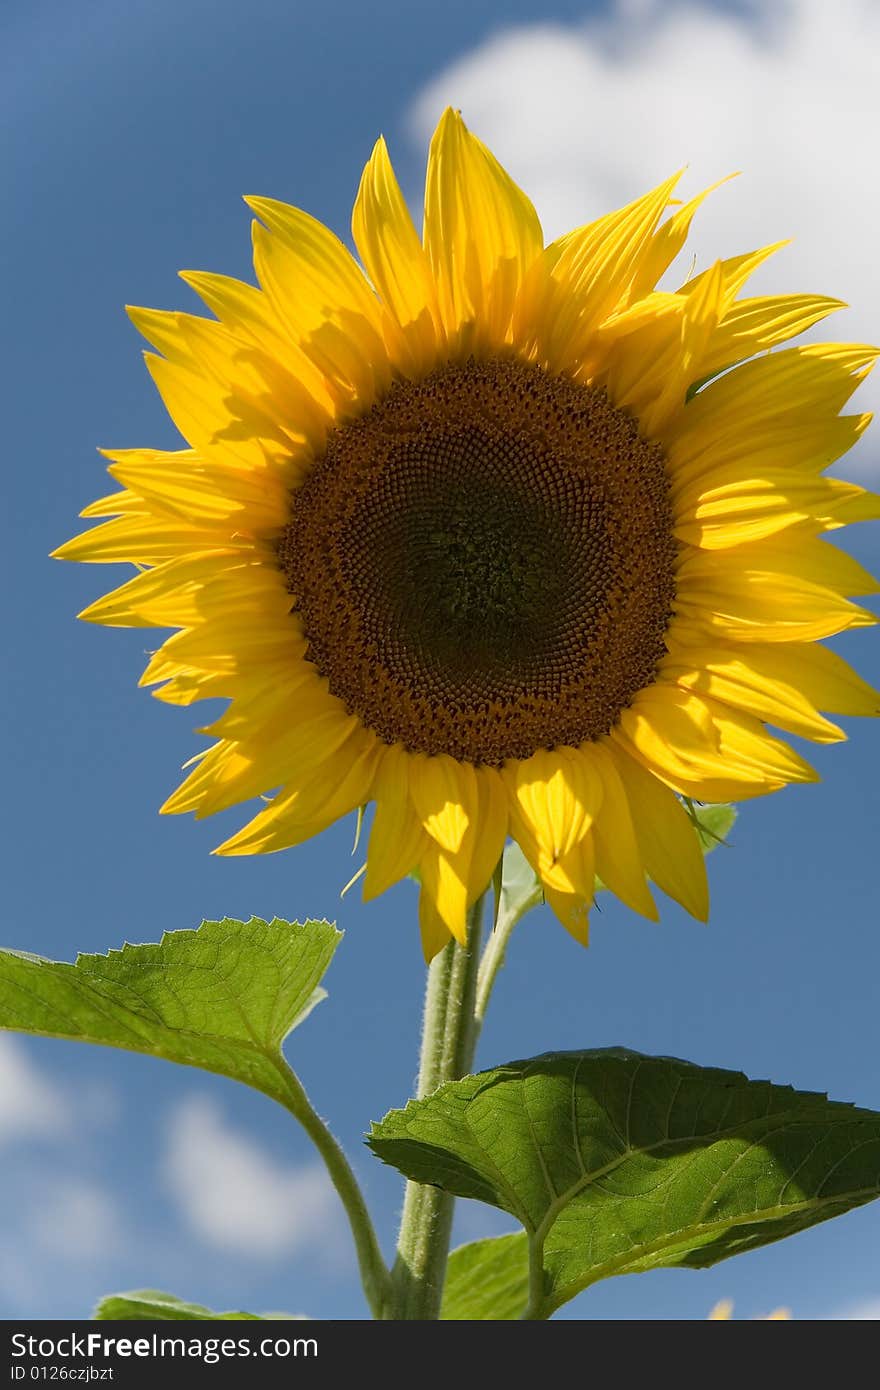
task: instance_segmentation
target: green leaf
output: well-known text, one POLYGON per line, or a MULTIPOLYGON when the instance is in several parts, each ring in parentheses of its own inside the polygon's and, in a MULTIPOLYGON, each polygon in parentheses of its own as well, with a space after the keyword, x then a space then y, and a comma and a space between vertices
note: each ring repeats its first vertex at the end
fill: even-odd
POLYGON ((880 1196, 880 1114, 734 1073, 613 1049, 548 1055, 512 1063, 445 1085, 424 1099, 392 1113, 373 1128, 368 1142, 375 1153, 410 1178, 500 1207, 520 1221, 528 1234, 532 1272, 531 1317, 545 1317, 588 1285, 611 1275, 663 1267, 701 1267, 791 1234, 880 1196))
POLYGON ((73 966, 14 951, 0 951, 0 1028, 103 1044, 145 1053, 215 1072, 242 1082, 286 1104, 289 1092, 281 1050, 283 1040, 325 995, 318 987, 342 935, 328 921, 297 923, 227 920, 203 923, 198 930, 167 932, 159 944, 129 945, 105 955, 79 955, 73 966))
POLYGON ((500 1237, 484 1239, 458 1248, 451 1253, 448 1264, 440 1317, 444 1320, 513 1320, 519 1318, 527 1302, 529 1285, 528 1243, 525 1234, 517 1233, 500 1237))
POLYGON ((698 805, 690 801, 686 801, 685 806, 690 816, 704 854, 709 854, 720 845, 726 844, 727 837, 737 818, 737 809, 729 804, 698 805))
POLYGON ((93 1320, 263 1320, 258 1315, 240 1311, 216 1312, 204 1306, 186 1302, 173 1295, 148 1289, 107 1296, 100 1300, 93 1314, 93 1320))

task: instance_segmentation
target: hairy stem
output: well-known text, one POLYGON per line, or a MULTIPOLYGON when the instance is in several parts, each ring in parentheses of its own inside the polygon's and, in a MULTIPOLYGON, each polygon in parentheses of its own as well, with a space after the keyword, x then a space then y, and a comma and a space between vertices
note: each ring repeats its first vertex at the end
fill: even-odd
MULTIPOLYGON (((468 1072, 472 1064, 478 1032, 475 1013, 476 987, 484 896, 469 910, 466 946, 452 942, 437 955, 429 967, 417 1094, 420 1098, 436 1090, 443 1082, 460 1078, 468 1072)), ((396 1261, 392 1274, 392 1317, 399 1320, 436 1320, 439 1316, 452 1224, 455 1197, 439 1189, 409 1181, 406 1188, 396 1261)))
POLYGON ((503 856, 493 877, 494 905, 493 927, 486 944, 478 972, 475 1012, 477 1040, 482 1028, 489 1002, 498 974, 504 963, 507 949, 512 932, 525 915, 542 901, 542 890, 537 881, 532 879, 531 886, 504 884, 505 860, 503 856))
POLYGON ((545 1309, 543 1256, 543 1238, 536 1235, 530 1235, 529 1244, 529 1291, 527 1304, 519 1320, 544 1320, 548 1315, 545 1309))
POLYGON ((520 919, 511 914, 506 920, 500 917, 496 917, 496 925, 487 942, 479 968, 475 1008, 475 1020, 477 1035, 481 1031, 496 978, 504 962, 508 942, 514 928, 520 919))
POLYGON ((322 1157, 347 1215, 354 1240, 362 1284, 374 1319, 387 1317, 391 1296, 391 1276, 383 1258, 365 1201, 353 1171, 341 1147, 312 1105, 299 1079, 283 1058, 279 1056, 278 1063, 285 1085, 285 1106, 302 1126, 322 1157))

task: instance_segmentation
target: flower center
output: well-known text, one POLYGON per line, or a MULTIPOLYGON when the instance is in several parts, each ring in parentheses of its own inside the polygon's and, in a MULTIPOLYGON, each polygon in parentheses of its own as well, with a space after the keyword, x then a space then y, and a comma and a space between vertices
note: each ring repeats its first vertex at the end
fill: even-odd
POLYGON ((493 766, 560 744, 576 746, 609 732, 637 692, 653 681, 671 614, 676 553, 664 458, 659 446, 640 437, 635 420, 609 403, 605 393, 511 358, 444 366, 420 382, 400 382, 366 415, 335 430, 310 474, 292 497, 292 513, 278 553, 309 643, 307 656, 328 680, 330 690, 386 743, 400 741, 409 749, 493 766))

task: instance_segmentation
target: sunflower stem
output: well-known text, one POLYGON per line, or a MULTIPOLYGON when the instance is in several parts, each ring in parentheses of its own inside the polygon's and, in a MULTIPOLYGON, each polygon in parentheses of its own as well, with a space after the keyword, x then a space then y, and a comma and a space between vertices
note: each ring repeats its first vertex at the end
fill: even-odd
MULTIPOLYGON (((476 986, 485 893, 468 912, 466 945, 452 942, 433 959, 428 971, 417 1095, 420 1099, 445 1082, 467 1075, 473 1061, 478 1032, 475 1013, 476 986)), ((398 1320, 435 1320, 439 1317, 452 1225, 454 1197, 438 1188, 409 1181, 406 1188, 396 1261, 392 1273, 392 1317, 398 1320)))
POLYGON ((284 1105, 301 1125, 321 1155, 348 1218, 356 1250, 363 1289, 374 1318, 380 1319, 386 1316, 391 1298, 391 1277, 382 1255, 364 1198, 353 1171, 341 1147, 312 1105, 299 1079, 281 1056, 276 1061, 284 1082, 285 1094, 284 1105))

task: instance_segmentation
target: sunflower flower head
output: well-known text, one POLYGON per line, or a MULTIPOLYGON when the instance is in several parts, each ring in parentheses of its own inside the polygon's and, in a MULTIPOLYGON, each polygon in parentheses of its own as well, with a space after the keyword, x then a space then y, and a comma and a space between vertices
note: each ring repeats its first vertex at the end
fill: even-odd
POLYGON ((739 801, 817 776, 767 725, 823 744, 845 736, 825 714, 877 714, 878 696, 820 640, 876 621, 852 596, 878 592, 874 579, 823 535, 849 522, 880 517, 880 498, 824 473, 861 435, 869 416, 840 413, 878 354, 875 348, 841 343, 781 347, 842 305, 817 295, 744 296, 747 279, 776 247, 718 262, 671 293, 655 288, 679 252, 703 197, 673 204, 676 176, 626 207, 546 245, 532 204, 455 112, 446 111, 430 144, 422 237, 417 234, 381 139, 364 170, 351 226, 360 265, 329 230, 297 208, 251 197, 256 287, 216 274, 183 274, 215 317, 132 309, 131 317, 155 348, 146 363, 186 448, 108 453, 119 490, 82 513, 102 523, 59 548, 60 558, 136 564, 137 574, 80 615, 99 624, 177 629, 151 658, 141 682, 171 705, 220 696, 230 703, 210 730, 215 739, 162 809, 205 816, 262 795, 262 810, 217 852, 245 855, 296 846, 355 808, 375 802, 363 888, 369 898, 418 869, 425 955, 464 935, 467 908, 486 887, 508 835, 519 841, 560 921, 583 942, 596 875, 634 910, 657 917, 649 880, 702 920, 708 911, 704 863, 681 798, 739 801))

